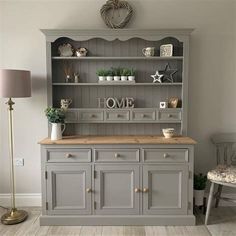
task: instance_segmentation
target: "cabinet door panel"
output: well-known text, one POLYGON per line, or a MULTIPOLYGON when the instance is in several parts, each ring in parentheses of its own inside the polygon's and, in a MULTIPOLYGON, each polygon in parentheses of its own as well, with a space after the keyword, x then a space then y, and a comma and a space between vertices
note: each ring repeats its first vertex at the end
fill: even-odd
POLYGON ((175 165, 171 166, 165 165, 161 165, 157 166, 154 165, 150 166, 143 166, 143 188, 147 188, 149 191, 143 193, 143 214, 187 214, 187 200, 188 180, 187 176, 188 170, 188 165, 175 165))
POLYGON ((97 177, 95 179, 95 200, 97 204, 97 208, 95 211, 96 214, 139 214, 139 205, 140 193, 135 193, 135 188, 139 188, 139 166, 133 165, 117 165, 113 166, 109 165, 103 166, 97 165, 95 168, 97 173, 97 177))
POLYGON ((87 192, 86 189, 91 189, 91 166, 87 165, 76 165, 72 166, 47 166, 48 175, 47 186, 48 214, 54 215, 55 214, 91 214, 91 192, 87 192))

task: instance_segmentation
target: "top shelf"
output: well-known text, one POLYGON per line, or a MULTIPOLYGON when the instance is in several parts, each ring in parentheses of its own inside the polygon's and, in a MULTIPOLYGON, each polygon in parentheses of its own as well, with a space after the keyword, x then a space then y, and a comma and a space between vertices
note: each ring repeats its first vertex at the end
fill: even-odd
POLYGON ((183 60, 184 57, 182 56, 163 57, 156 56, 150 57, 139 56, 135 57, 101 57, 96 56, 78 57, 64 57, 56 56, 51 58, 54 60, 183 60))

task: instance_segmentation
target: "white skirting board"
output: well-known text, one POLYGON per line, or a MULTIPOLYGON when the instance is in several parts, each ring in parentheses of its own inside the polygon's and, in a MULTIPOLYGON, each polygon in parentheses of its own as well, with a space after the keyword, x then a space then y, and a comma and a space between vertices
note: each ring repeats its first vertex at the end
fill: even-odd
MULTIPOLYGON (((19 207, 28 207, 32 206, 37 207, 41 207, 41 193, 21 193, 15 195, 16 199, 16 206, 19 207)), ((3 206, 9 207, 11 204, 11 196, 8 192, 7 194, 0 194, 0 205, 3 206)))
MULTIPOLYGON (((20 194, 16 194, 16 203, 17 207, 31 207, 29 206, 41 207, 41 193, 22 193, 20 194)), ((9 194, 0 194, 0 204, 1 206, 5 206, 7 207, 11 205, 11 195, 9 194)), ((235 204, 230 202, 228 202, 221 200, 220 202, 220 206, 235 206, 235 204)), ((236 199, 236 193, 231 194, 227 193, 229 194, 222 194, 222 196, 236 199)), ((205 194, 206 197, 208 197, 208 194, 205 194)))

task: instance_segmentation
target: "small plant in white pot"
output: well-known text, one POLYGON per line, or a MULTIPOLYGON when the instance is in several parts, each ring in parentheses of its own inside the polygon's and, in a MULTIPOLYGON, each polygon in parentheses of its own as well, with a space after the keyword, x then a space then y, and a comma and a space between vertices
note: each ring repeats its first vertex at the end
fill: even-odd
POLYGON ((47 117, 49 122, 50 122, 52 126, 51 133, 51 140, 58 140, 62 139, 62 135, 65 129, 65 123, 64 125, 65 117, 65 112, 63 109, 59 108, 54 108, 50 107, 45 110, 46 117, 47 117), (63 130, 62 128, 63 125, 63 130))
POLYGON ((107 74, 106 79, 108 81, 113 81, 113 71, 111 70, 107 70, 107 74))
POLYGON ((105 69, 101 69, 97 70, 96 74, 97 74, 99 81, 103 82, 104 81, 106 80, 107 72, 105 69))
POLYGON ((204 197, 206 185, 207 180, 207 176, 200 173, 201 174, 195 174, 194 177, 194 191, 195 205, 198 206, 202 206, 203 204, 204 197))
POLYGON ((114 81, 120 81, 121 77, 121 73, 122 69, 118 67, 119 68, 112 68, 113 75, 114 77, 114 81))
POLYGON ((121 70, 121 81, 127 81, 128 80, 129 70, 125 68, 121 70))
POLYGON ((130 81, 134 81, 135 79, 135 71, 132 67, 129 71, 128 80, 130 81))

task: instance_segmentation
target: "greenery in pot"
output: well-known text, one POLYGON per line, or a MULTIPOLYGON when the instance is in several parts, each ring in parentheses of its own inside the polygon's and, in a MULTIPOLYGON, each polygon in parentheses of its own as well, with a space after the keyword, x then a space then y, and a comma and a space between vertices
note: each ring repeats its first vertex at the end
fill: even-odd
POLYGON ((202 173, 198 174, 194 174, 194 190, 204 190, 206 188, 207 176, 202 174, 202 173))
POLYGON ((107 75, 105 76, 113 76, 113 71, 111 70, 107 70, 107 75))
POLYGON ((96 73, 100 78, 100 76, 104 77, 107 76, 107 70, 103 69, 99 69, 99 71, 98 69, 96 73))
POLYGON ((50 107, 45 110, 45 114, 48 119, 49 122, 52 123, 64 123, 65 119, 65 111, 63 109, 59 108, 54 108, 50 107))
POLYGON ((113 76, 121 76, 122 68, 118 67, 119 68, 111 68, 113 76))
POLYGON ((123 68, 121 71, 121 76, 128 76, 130 72, 130 70, 126 68, 123 68))
POLYGON ((132 67, 129 71, 129 76, 135 76, 135 71, 132 67))

